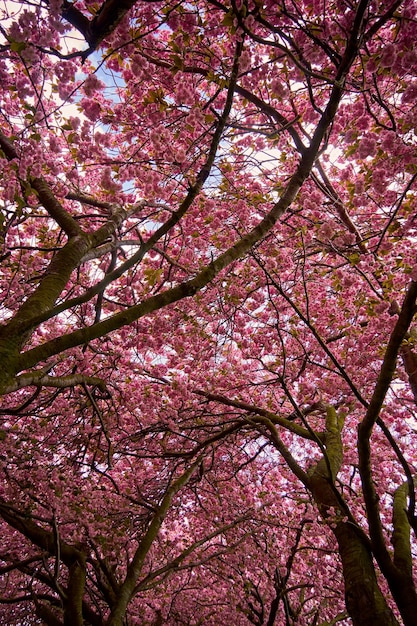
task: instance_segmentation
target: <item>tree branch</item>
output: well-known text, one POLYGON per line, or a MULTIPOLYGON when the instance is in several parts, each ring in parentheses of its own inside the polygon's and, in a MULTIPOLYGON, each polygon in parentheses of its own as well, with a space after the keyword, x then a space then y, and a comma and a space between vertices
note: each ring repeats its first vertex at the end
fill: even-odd
POLYGON ((124 618, 126 609, 132 596, 143 566, 146 557, 153 543, 167 514, 172 501, 174 497, 189 481, 194 473, 199 467, 203 458, 201 455, 187 470, 168 487, 162 500, 156 511, 150 524, 140 543, 130 564, 124 581, 120 587, 117 596, 115 604, 112 608, 111 614, 107 622, 107 626, 121 626, 124 618))
POLYGON ((398 354, 415 313, 415 304, 417 296, 417 282, 412 281, 409 286, 399 315, 389 340, 374 391, 365 416, 358 428, 358 440, 359 468, 367 514, 370 534, 375 556, 386 576, 394 577, 396 573, 385 542, 379 510, 379 499, 375 486, 372 473, 370 440, 373 428, 379 416, 384 401, 395 371, 398 354))
POLYGON ((393 498, 393 518, 392 516, 393 529, 391 542, 394 549, 394 558, 393 556, 394 565, 400 570, 407 573, 410 578, 412 577, 412 560, 410 534, 410 525, 407 514, 407 498, 409 491, 409 482, 405 482, 395 490, 393 498))
POLYGON ((241 401, 231 399, 219 394, 215 394, 201 390, 195 390, 194 393, 204 397, 211 401, 216 402, 243 410, 252 415, 251 421, 256 421, 256 416, 254 419, 253 415, 258 415, 267 419, 274 424, 278 425, 295 434, 305 439, 315 441, 325 439, 325 434, 321 433, 312 433, 305 428, 289 420, 263 408, 241 401))
POLYGON ((98 377, 86 376, 82 374, 73 374, 65 376, 54 376, 44 375, 43 373, 29 372, 16 377, 12 384, 7 387, 5 393, 10 393, 22 388, 30 386, 42 387, 42 386, 62 389, 79 385, 89 385, 94 387, 98 387, 101 391, 105 391, 106 387, 106 384, 104 380, 98 377))

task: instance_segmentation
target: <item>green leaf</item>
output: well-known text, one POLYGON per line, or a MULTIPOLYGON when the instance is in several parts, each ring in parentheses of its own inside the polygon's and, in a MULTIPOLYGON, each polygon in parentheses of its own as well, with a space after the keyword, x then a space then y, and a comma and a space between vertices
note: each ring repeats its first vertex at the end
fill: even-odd
POLYGON ((183 60, 179 55, 173 55, 172 58, 173 65, 180 70, 183 70, 184 67, 183 60))
POLYGON ((24 42, 21 42, 13 41, 10 46, 10 49, 14 52, 21 54, 21 53, 27 46, 28 45, 24 42))
POLYGON ((230 12, 226 13, 222 21, 222 25, 225 26, 233 26, 234 21, 235 17, 233 11, 228 11, 230 12))
POLYGON ((348 258, 350 262, 353 265, 355 265, 359 262, 360 258, 360 254, 357 252, 350 254, 348 258))

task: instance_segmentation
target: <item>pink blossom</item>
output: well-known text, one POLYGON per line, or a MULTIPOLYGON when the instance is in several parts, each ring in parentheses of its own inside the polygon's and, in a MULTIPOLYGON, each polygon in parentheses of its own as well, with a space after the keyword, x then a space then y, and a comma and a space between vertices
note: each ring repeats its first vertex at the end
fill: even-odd
POLYGON ((417 282, 417 264, 415 264, 411 267, 410 276, 413 281, 417 282))
POLYGON ((83 98, 81 102, 82 107, 85 114, 92 122, 96 121, 100 116, 101 112, 101 108, 100 104, 96 101, 83 98))
POLYGON ((385 68, 389 68, 393 66, 395 62, 396 58, 396 50, 394 44, 387 44, 384 48, 381 55, 380 59, 380 63, 381 67, 385 68))
POLYGON ((242 52, 242 53, 239 60, 239 66, 240 72, 244 73, 248 71, 250 69, 251 65, 251 55, 249 50, 246 50, 242 52))
POLYGON ((104 83, 100 80, 99 80, 95 74, 90 74, 84 82, 83 87, 86 96, 91 97, 93 96, 95 92, 100 91, 105 87, 104 83))
POLYGON ((409 103, 415 102, 417 98, 417 83, 415 83, 407 86, 407 87, 403 93, 401 99, 404 104, 409 103))
POLYGON ((390 307, 390 303, 386 301, 380 301, 375 307, 375 312, 380 315, 381 314, 385 313, 389 308, 390 307))
POLYGON ((370 156, 375 156, 377 148, 377 145, 375 139, 371 137, 365 136, 360 140, 357 153, 360 158, 364 159, 370 156))

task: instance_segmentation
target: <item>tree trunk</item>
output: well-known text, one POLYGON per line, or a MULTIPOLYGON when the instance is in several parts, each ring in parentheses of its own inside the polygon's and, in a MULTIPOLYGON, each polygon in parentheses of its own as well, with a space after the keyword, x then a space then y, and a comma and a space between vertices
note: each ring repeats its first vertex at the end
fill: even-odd
POLYGON ((345 588, 345 597, 346 607, 354 626, 398 626, 398 622, 388 605, 379 587, 377 580, 371 552, 363 543, 354 527, 348 522, 339 522, 333 530, 337 540, 342 563, 345 588))
POLYGON ((309 472, 309 487, 323 519, 327 520, 337 540, 342 564, 345 589, 345 596, 346 608, 352 620, 353 626, 400 626, 388 605, 378 585, 370 546, 359 528, 355 528, 354 522, 348 520, 349 512, 337 492, 334 481, 343 460, 343 450, 341 438, 341 430, 343 426, 343 419, 337 415, 333 407, 329 406, 327 410, 326 421, 326 453, 309 472))

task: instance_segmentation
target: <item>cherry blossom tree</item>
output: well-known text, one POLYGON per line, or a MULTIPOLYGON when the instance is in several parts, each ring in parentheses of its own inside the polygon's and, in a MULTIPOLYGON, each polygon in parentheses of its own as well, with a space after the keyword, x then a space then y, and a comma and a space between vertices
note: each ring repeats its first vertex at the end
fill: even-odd
POLYGON ((0 11, 1 306, 0 347, 1 364, 0 623, 90 626, 234 624, 238 626, 414 625, 417 612, 415 574, 417 517, 415 508, 417 405, 416 299, 417 57, 416 0, 192 0, 185 2, 150 0, 3 0, 0 11))

